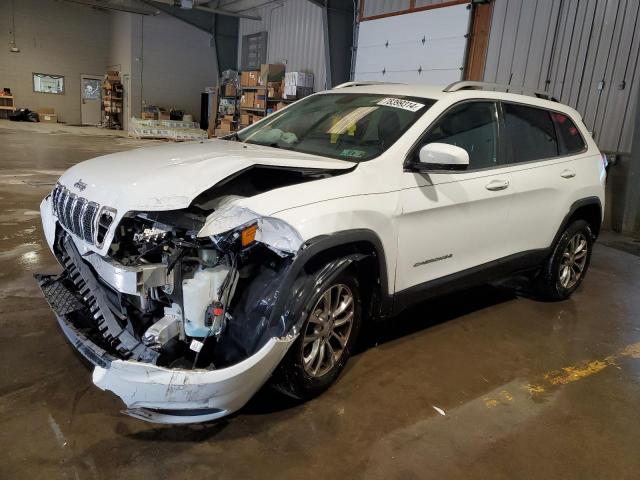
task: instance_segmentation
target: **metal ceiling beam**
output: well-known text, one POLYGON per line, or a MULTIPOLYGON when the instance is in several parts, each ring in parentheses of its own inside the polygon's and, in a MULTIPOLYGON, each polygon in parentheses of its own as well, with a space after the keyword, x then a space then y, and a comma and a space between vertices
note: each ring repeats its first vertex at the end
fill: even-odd
MULTIPOLYGON (((230 11, 219 8, 213 8, 204 5, 211 2, 194 2, 193 9, 183 9, 181 10, 188 11, 198 10, 210 13, 215 14, 240 18, 244 18, 254 20, 261 20, 261 17, 252 15, 246 15, 241 13, 235 12, 230 11)), ((179 8, 179 2, 172 0, 149 0, 154 2, 172 7, 179 8)))
POLYGON ((247 19, 260 21, 262 17, 253 15, 249 15, 241 13, 230 12, 225 10, 220 9, 201 6, 194 6, 194 9, 196 9, 207 12, 216 14, 230 16, 234 17, 247 19))
POLYGON ((150 10, 142 9, 131 6, 126 6, 123 2, 114 3, 116 2, 93 0, 62 0, 67 2, 94 8, 112 11, 119 11, 129 13, 144 15, 150 15, 154 16, 159 14, 160 12, 156 9, 152 11, 150 10))

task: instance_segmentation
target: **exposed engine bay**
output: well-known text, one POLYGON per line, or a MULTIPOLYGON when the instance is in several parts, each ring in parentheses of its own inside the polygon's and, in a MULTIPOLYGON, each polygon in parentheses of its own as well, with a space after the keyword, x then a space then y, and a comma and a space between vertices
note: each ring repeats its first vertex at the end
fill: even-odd
MULTIPOLYGON (((302 244, 301 236, 283 221, 274 218, 262 217, 247 209, 233 205, 235 200, 285 186, 319 179, 342 173, 315 169, 286 169, 255 166, 238 173, 199 195, 187 209, 156 212, 128 212, 115 227, 106 257, 79 248, 82 241, 61 226, 57 227, 53 249, 66 271, 58 279, 76 298, 78 307, 67 313, 76 329, 115 358, 139 361, 169 368, 192 369, 216 369, 235 364, 256 352, 271 338, 288 334, 294 322, 272 314, 280 295, 284 278, 302 244), (206 224, 211 235, 198 236, 206 224)), ((58 209, 59 223, 65 225, 64 209, 58 209)))

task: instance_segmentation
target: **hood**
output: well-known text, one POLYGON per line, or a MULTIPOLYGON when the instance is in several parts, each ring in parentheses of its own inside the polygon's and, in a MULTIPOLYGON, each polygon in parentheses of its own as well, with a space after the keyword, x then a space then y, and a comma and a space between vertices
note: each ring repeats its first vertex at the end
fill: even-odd
POLYGON ((115 208, 119 215, 131 210, 146 211, 170 210, 186 208, 196 196, 231 175, 254 165, 333 170, 352 168, 355 163, 264 146, 221 140, 206 140, 137 149, 98 157, 73 166, 62 175, 59 182, 75 193, 103 205, 115 208))

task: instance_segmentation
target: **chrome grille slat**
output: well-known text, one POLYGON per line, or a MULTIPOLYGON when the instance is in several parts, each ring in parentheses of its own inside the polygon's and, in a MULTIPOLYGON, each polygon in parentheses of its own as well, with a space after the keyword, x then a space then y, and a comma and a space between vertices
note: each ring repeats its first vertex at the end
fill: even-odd
POLYGON ((59 222, 64 228, 78 237, 91 244, 95 244, 97 231, 96 227, 97 217, 101 206, 95 202, 88 201, 86 198, 78 196, 68 191, 66 187, 58 184, 54 189, 52 193, 52 205, 54 214, 57 216, 59 222))
POLYGON ((88 202, 87 207, 83 216, 83 234, 84 238, 87 242, 94 243, 95 235, 95 230, 94 226, 98 211, 99 206, 94 202, 88 202))

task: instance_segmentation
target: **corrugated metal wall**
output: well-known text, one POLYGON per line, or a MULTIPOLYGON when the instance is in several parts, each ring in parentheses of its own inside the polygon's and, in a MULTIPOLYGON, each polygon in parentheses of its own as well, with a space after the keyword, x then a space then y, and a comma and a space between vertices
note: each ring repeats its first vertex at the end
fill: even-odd
MULTIPOLYGON (((326 78, 324 40, 322 20, 322 9, 307 0, 284 0, 245 13, 261 16, 261 21, 240 19, 239 36, 239 43, 242 42, 242 36, 263 31, 268 31, 268 40, 267 63, 278 63, 286 61, 287 71, 308 71, 314 74, 315 85, 314 90, 319 91, 325 89, 326 78)), ((241 51, 241 43, 238 50, 241 51)))
MULTIPOLYGON (((365 0, 364 11, 364 16, 371 16, 399 11, 408 9, 410 6, 410 0, 365 0)), ((415 0, 415 6, 418 7, 429 5, 442 3, 449 0, 415 0)))
POLYGON ((634 113, 640 82, 638 63, 640 36, 638 25, 640 2, 636 0, 495 0, 485 73, 485 81, 524 85, 551 92, 559 100, 577 109, 583 116, 586 125, 595 132, 595 138, 600 148, 607 151, 629 152, 634 128, 634 113))
POLYGON ((409 8, 409 0, 365 0, 363 13, 365 17, 404 10, 409 8))
MULTIPOLYGON (((638 65, 640 38, 639 18, 640 0, 495 0, 484 77, 485 81, 524 86, 549 91, 562 102, 571 105, 582 114, 586 125, 595 133, 596 140, 601 149, 614 152, 630 152, 634 127, 634 111, 640 86, 640 69, 638 65)), ((383 14, 408 8, 409 0, 365 0, 364 16, 383 14)), ((441 2, 444 0, 416 0, 416 6, 441 2)))

